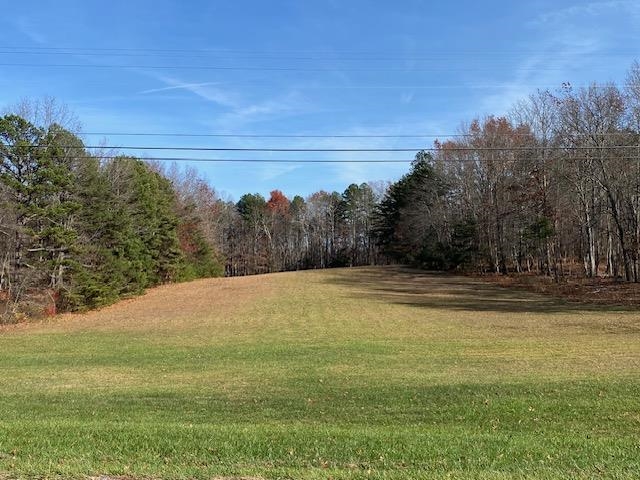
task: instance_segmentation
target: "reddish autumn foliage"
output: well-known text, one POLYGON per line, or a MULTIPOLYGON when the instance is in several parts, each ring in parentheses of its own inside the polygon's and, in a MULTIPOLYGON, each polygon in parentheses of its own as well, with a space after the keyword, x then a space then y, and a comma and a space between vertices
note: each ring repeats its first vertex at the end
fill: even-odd
POLYGON ((274 190, 270 192, 270 197, 267 203, 267 207, 269 212, 280 215, 285 216, 289 215, 290 206, 290 202, 288 198, 279 190, 274 190))

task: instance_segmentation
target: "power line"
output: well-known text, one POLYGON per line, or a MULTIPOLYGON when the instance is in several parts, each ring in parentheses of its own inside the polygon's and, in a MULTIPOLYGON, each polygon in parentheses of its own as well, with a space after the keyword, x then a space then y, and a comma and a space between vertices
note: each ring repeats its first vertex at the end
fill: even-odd
MULTIPOLYGON (((153 157, 149 156, 135 157, 131 157, 115 155, 102 155, 96 156, 90 155, 85 157, 71 157, 77 160, 88 160, 92 159, 101 160, 111 160, 116 161, 134 159, 151 162, 157 161, 162 162, 168 161, 175 162, 214 163, 255 163, 276 164, 280 163, 289 164, 348 164, 352 163, 367 164, 385 164, 398 163, 407 164, 413 162, 415 159, 303 159, 284 159, 244 158, 209 158, 187 157, 153 157)), ((476 163, 477 159, 467 158, 442 158, 438 160, 448 163, 476 163)), ((620 156, 614 158, 617 160, 631 160, 640 161, 640 156, 620 156)), ((582 161, 586 159, 582 158, 572 158, 571 157, 561 160, 574 161, 582 161)), ((551 160, 538 158, 530 160, 551 160)))
MULTIPOLYGON (((471 138, 479 136, 475 134, 363 134, 252 134, 230 133, 214 133, 210 134, 200 133, 158 132, 83 132, 79 135, 86 136, 119 136, 142 137, 158 137, 229 138, 264 138, 331 139, 339 138, 352 139, 369 138, 373 139, 380 138, 433 138, 437 139, 458 138, 471 138)), ((535 137, 534 133, 494 133, 493 136, 504 137, 535 137)), ((618 136, 638 136, 637 132, 610 132, 597 134, 601 137, 618 136)), ((573 138, 590 137, 590 134, 571 134, 566 137, 573 138)))
MULTIPOLYGON (((379 50, 360 50, 308 49, 288 50, 279 48, 275 50, 238 49, 221 47, 180 49, 180 48, 167 49, 155 48, 127 47, 108 47, 42 46, 8 45, 0 46, 0 50, 25 50, 49 52, 54 51, 83 52, 129 52, 170 53, 210 53, 275 54, 287 55, 292 54, 319 54, 342 55, 346 54, 362 56, 379 55, 379 50)), ((436 56, 471 55, 495 55, 499 56, 510 55, 528 55, 549 53, 548 51, 532 50, 470 50, 431 51, 425 58, 436 56)), ((555 51, 553 56, 613 56, 608 52, 587 52, 571 51, 559 52, 555 51)), ((626 52, 622 51, 615 52, 614 56, 624 56, 637 55, 636 51, 630 50, 626 52)))
MULTIPOLYGON (((411 163, 414 159, 303 159, 251 159, 247 158, 237 159, 226 158, 170 157, 141 157, 140 160, 149 161, 199 162, 210 163, 276 163, 299 164, 311 164, 334 163, 338 164, 345 163, 377 163, 381 164, 386 163, 411 163)), ((128 159, 131 157, 121 156, 103 156, 90 156, 85 158, 89 159, 110 160, 128 159)))
POLYGON ((7 67, 17 67, 38 68, 42 67, 49 68, 76 68, 119 69, 135 68, 138 69, 167 69, 174 70, 178 69, 193 70, 211 70, 234 71, 304 71, 315 72, 330 71, 326 68, 318 68, 302 69, 290 67, 264 67, 242 66, 219 66, 187 65, 183 66, 169 65, 128 65, 106 64, 45 64, 23 63, 0 63, 0 66, 7 67))
POLYGON ((543 150, 548 151, 573 151, 638 149, 639 145, 612 145, 590 146, 569 146, 547 147, 540 146, 516 147, 454 147, 438 148, 434 147, 424 148, 419 147, 403 148, 287 148, 255 147, 177 147, 155 146, 102 146, 98 145, 92 146, 64 145, 28 145, 27 148, 44 149, 55 147, 66 149, 93 149, 98 150, 103 149, 151 151, 190 151, 213 152, 264 152, 273 153, 277 152, 300 153, 357 153, 421 152, 468 152, 472 153, 479 152, 522 152, 543 150))
MULTIPOLYGON (((289 72, 293 71, 306 72, 330 72, 334 70, 353 72, 403 72, 412 73, 419 72, 442 73, 467 71, 468 72, 477 72, 479 68, 442 68, 438 69, 430 68, 416 68, 412 67, 396 68, 381 67, 377 68, 345 68, 340 66, 314 67, 285 67, 263 66, 232 66, 210 65, 151 65, 129 64, 98 64, 60 63, 12 63, 0 63, 1 67, 54 68, 79 68, 112 69, 151 69, 180 70, 225 71, 258 71, 289 72)), ((527 70, 538 72, 542 70, 547 71, 565 71, 561 68, 549 68, 533 67, 527 70)))
POLYGON ((397 134, 399 135, 387 134, 376 135, 374 134, 328 134, 324 135, 320 134, 239 134, 225 133, 203 134, 178 133, 144 132, 82 132, 81 136, 125 136, 148 137, 195 137, 228 138, 300 138, 305 139, 312 138, 321 139, 344 138, 348 139, 353 138, 430 138, 456 137, 467 136, 466 134, 440 135, 432 134, 397 134))
MULTIPOLYGON (((437 57, 352 57, 329 56, 325 57, 319 56, 286 56, 271 54, 272 55, 237 54, 232 56, 221 56, 215 52, 204 54, 206 53, 157 53, 153 52, 149 53, 105 52, 90 52, 38 51, 0 50, 0 55, 23 55, 56 56, 99 57, 145 58, 151 57, 164 58, 214 58, 218 60, 236 60, 240 59, 255 60, 276 60, 299 61, 334 61, 338 62, 367 61, 425 61, 432 60, 437 57)), ((229 55, 225 51, 223 55, 229 55)))
MULTIPOLYGON (((109 50, 71 49, 33 50, 26 48, 11 49, 0 47, 0 55, 64 56, 142 58, 148 57, 167 58, 215 58, 219 60, 235 60, 239 59, 264 60, 317 61, 355 62, 370 61, 374 62, 379 61, 431 61, 456 56, 449 53, 434 53, 430 55, 416 56, 410 55, 382 56, 372 53, 371 55, 347 56, 340 54, 310 52, 306 54, 298 52, 295 56, 281 52, 236 52, 221 50, 186 50, 182 51, 178 50, 138 50, 109 50)), ((482 52, 482 53, 464 53, 459 55, 472 55, 476 57, 484 53, 486 57, 493 55, 501 59, 511 56, 518 58, 523 54, 516 52, 503 53, 499 54, 482 52)), ((567 56, 575 56, 580 54, 566 53, 567 56)))
MULTIPOLYGON (((50 68, 125 69, 144 70, 142 69, 163 70, 161 69, 176 71, 180 70, 240 72, 304 72, 308 73, 357 72, 385 72, 410 74, 418 72, 423 73, 437 73, 442 74, 454 72, 479 72, 478 68, 451 69, 413 68, 415 67, 395 68, 382 67, 378 68, 345 68, 338 65, 334 65, 321 68, 289 67, 234 66, 192 65, 153 65, 123 64, 46 64, 24 63, 0 63, 0 67, 50 68)), ((512 83, 505 83, 481 84, 456 83, 424 85, 304 85, 296 87, 302 90, 456 90, 460 89, 489 90, 509 88, 513 87, 512 83)), ((612 83, 593 83, 587 85, 579 84, 570 84, 574 88, 585 88, 606 89, 616 85, 612 83)), ((520 87, 526 87, 532 89, 546 89, 559 88, 561 84, 534 83, 530 84, 519 84, 520 87)), ((545 68, 532 68, 531 72, 539 72, 545 68)), ((264 83, 264 78, 253 82, 241 82, 253 84, 257 82, 264 83)), ((640 86, 640 84, 624 84, 628 87, 640 86)), ((546 69, 548 71, 564 71, 559 69, 546 69)))
POLYGON ((277 148, 231 147, 176 147, 154 146, 105 146, 95 145, 89 146, 67 145, 30 145, 26 148, 43 149, 59 147, 59 148, 75 150, 90 149, 98 150, 102 149, 152 151, 182 151, 205 152, 267 152, 271 153, 280 152, 299 153, 303 152, 310 153, 325 153, 330 152, 341 153, 353 153, 357 152, 366 153, 411 152, 415 153, 422 150, 430 150, 432 149, 414 148, 277 148))

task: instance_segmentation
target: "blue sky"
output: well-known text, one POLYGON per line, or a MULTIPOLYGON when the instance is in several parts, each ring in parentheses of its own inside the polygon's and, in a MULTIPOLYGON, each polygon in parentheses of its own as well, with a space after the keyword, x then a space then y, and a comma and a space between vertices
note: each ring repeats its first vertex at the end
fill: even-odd
MULTIPOLYGON (((506 114, 513 103, 540 88, 556 89, 563 81, 578 86, 593 82, 622 82, 633 60, 640 58, 640 2, 635 0, 569 1, 549 0, 428 2, 421 0, 377 1, 373 0, 173 1, 168 0, 3 2, 0 20, 0 106, 10 105, 25 97, 35 99, 48 95, 68 105, 80 118, 84 132, 313 135, 443 135, 456 133, 461 123, 488 114, 506 114)), ((396 179, 407 170, 409 164, 197 164, 197 168, 222 195, 236 200, 244 193, 280 189, 289 196, 309 194, 320 189, 343 191, 349 183, 396 179)), ((111 146, 349 148, 430 147, 433 138, 291 138, 127 137, 86 135, 86 144, 106 143, 111 146)), ((412 159, 412 153, 323 154, 255 153, 252 158, 321 159, 377 158, 412 159)), ((208 152, 187 156, 246 158, 251 154, 208 152)), ((185 152, 162 152, 156 155, 185 156, 185 152)))

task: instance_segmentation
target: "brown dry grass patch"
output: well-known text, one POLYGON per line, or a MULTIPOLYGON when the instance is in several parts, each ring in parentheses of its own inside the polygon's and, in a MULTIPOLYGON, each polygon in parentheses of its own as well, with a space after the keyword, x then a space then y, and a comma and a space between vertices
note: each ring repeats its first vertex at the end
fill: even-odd
POLYGON ((59 315, 53 318, 34 322, 0 326, 0 331, 51 329, 82 330, 89 329, 102 330, 137 331, 174 329, 178 326, 185 326, 185 320, 189 320, 189 327, 207 326, 214 320, 222 323, 243 309, 250 308, 257 299, 267 297, 272 290, 273 276, 252 276, 245 277, 203 279, 186 283, 165 285, 149 289, 144 295, 127 299, 101 309, 84 313, 71 313, 59 315))
POLYGON ((587 305, 596 305, 630 307, 640 307, 640 284, 620 281, 610 278, 599 277, 595 278, 584 278, 574 277, 562 279, 561 283, 556 283, 553 278, 529 274, 513 274, 509 275, 486 275, 479 278, 504 287, 515 289, 520 289, 556 297, 575 303, 587 305))

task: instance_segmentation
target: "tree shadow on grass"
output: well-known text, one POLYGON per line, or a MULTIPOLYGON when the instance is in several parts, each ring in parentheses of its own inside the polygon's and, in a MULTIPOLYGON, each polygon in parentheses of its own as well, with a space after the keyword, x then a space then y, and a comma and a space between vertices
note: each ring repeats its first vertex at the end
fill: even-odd
POLYGON ((332 272, 331 283, 349 287, 349 292, 358 297, 367 297, 373 300, 417 307, 459 311, 482 312, 525 313, 612 312, 638 312, 633 307, 594 305, 570 302, 554 297, 495 285, 481 280, 439 272, 430 272, 403 266, 386 266, 384 267, 364 267, 332 272))

